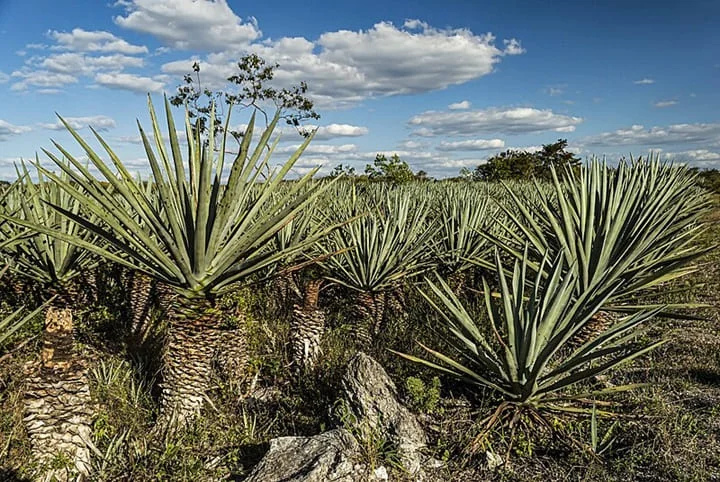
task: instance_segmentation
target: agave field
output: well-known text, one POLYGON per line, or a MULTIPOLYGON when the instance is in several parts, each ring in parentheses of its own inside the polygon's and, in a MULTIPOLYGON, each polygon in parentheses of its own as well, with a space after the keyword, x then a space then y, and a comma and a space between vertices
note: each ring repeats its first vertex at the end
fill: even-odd
POLYGON ((685 167, 643 157, 611 166, 592 160, 576 170, 554 170, 552 182, 503 183, 428 181, 399 185, 291 174, 311 137, 277 169, 273 133, 279 114, 255 137, 254 119, 238 143, 212 122, 204 135, 186 117, 185 138, 179 139, 169 103, 158 116, 150 103, 151 130, 140 130, 152 175, 137 178, 99 135, 85 139, 66 124, 76 143, 42 150, 51 163, 24 162, 0 199, 0 251, 3 261, 0 337, 0 480, 243 480, 264 455, 272 438, 293 435, 312 436, 338 426, 351 430, 362 448, 361 464, 387 467, 390 480, 418 480, 397 457, 398 447, 378 433, 357 429, 338 405, 338 384, 348 362, 359 350, 375 358, 393 378, 400 398, 419 419, 429 439, 423 454, 434 461, 423 480, 720 480, 720 340, 716 307, 720 260, 712 249, 720 231, 714 200, 685 167))

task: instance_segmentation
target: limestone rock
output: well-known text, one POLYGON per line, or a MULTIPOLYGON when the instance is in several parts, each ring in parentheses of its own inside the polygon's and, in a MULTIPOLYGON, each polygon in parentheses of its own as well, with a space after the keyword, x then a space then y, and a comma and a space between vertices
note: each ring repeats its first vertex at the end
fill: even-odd
POLYGON ((378 430, 397 448, 399 459, 408 473, 416 478, 422 478, 422 455, 420 451, 426 446, 426 436, 422 427, 414 415, 398 401, 396 386, 379 363, 361 351, 350 362, 342 380, 343 396, 354 416, 360 423, 366 423, 378 430))
POLYGON ((364 465, 357 463, 353 456, 359 452, 358 443, 348 431, 343 429, 336 429, 311 437, 282 437, 271 440, 269 451, 244 482, 351 482, 371 480, 364 465))

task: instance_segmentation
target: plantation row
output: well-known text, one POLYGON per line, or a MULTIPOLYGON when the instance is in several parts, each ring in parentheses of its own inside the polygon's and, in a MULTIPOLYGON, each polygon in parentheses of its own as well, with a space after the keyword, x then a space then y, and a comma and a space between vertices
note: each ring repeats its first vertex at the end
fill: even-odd
POLYGON ((592 389, 586 382, 659 346, 664 341, 641 336, 651 320, 661 316, 677 316, 676 307, 642 301, 649 292, 695 270, 694 261, 706 252, 696 244, 710 200, 686 168, 641 158, 612 168, 594 160, 576 170, 552 171, 552 183, 414 183, 398 187, 381 183, 358 184, 339 179, 312 180, 316 170, 295 181, 286 179, 311 137, 278 170, 270 171, 276 116, 254 145, 252 120, 235 155, 212 121, 205 137, 186 119, 187 146, 180 143, 168 104, 166 119, 169 145, 163 144, 160 122, 151 106, 152 133, 140 131, 153 175, 146 181, 133 176, 99 135, 95 135, 104 152, 97 152, 66 123, 90 162, 88 167, 60 144, 44 152, 56 166, 19 165, 18 180, 2 194, 2 253, 13 279, 40 288, 47 303, 23 318, 20 310, 0 324, 0 343, 18 334, 21 326, 45 308, 42 353, 27 382, 25 424, 36 461, 42 466, 64 454, 79 473, 91 471, 92 401, 88 386, 88 365, 74 337, 73 312, 96 285, 90 274, 99 265, 118 264, 131 275, 124 278, 133 309, 127 341, 130 346, 142 344, 150 331, 165 330, 155 430, 174 433, 191 423, 205 404, 215 376, 239 380, 247 370, 250 339, 241 302, 230 320, 219 300, 228 293, 273 285, 277 302, 290 312, 291 370, 298 376, 313 370, 321 358, 327 311, 322 308, 327 286, 342 287, 350 326, 358 350, 372 347, 390 314, 407 310, 404 288, 414 283, 444 324, 432 327, 444 339, 440 346, 422 345, 424 355, 397 353, 401 356, 456 378, 471 391, 490 389, 501 399, 474 442, 482 446, 498 427, 549 426, 548 413, 590 411, 581 401, 635 388, 632 384, 592 389), (466 304, 473 297, 481 300, 486 315, 479 317, 466 304), (156 299, 157 311, 146 308, 156 299))

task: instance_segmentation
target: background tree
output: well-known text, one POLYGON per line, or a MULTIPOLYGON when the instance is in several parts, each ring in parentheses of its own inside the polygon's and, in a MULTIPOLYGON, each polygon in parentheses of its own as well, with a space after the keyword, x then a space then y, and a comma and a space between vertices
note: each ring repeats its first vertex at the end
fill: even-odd
POLYGON ((389 159, 384 154, 378 153, 372 165, 366 165, 365 172, 371 181, 383 181, 390 182, 394 184, 403 184, 411 182, 415 179, 415 175, 407 163, 401 160, 397 154, 393 154, 389 159))
MULTIPOLYGON (((268 103, 275 105, 273 110, 279 110, 283 119, 290 125, 295 126, 303 136, 307 137, 311 132, 301 128, 301 121, 308 119, 317 119, 321 118, 314 110, 314 103, 306 95, 309 86, 304 82, 287 88, 277 89, 269 85, 274 77, 279 64, 269 64, 256 54, 249 54, 242 57, 237 64, 237 73, 226 79, 232 85, 223 90, 215 91, 203 86, 200 75, 200 63, 195 61, 192 65, 192 72, 184 76, 183 83, 178 86, 176 95, 170 97, 171 104, 177 107, 187 105, 189 114, 195 125, 203 134, 207 128, 212 111, 212 105, 215 104, 215 135, 223 129, 222 114, 222 106, 231 104, 243 108, 253 108, 264 114, 267 125, 268 117, 265 109, 268 103)), ((242 137, 245 133, 237 131, 229 132, 236 138, 242 137)))
POLYGON ((492 157, 484 164, 479 165, 474 172, 474 180, 492 181, 522 179, 527 179, 534 175, 536 170, 537 162, 533 154, 525 151, 508 150, 492 157))
POLYGON ((559 169, 560 172, 567 168, 574 170, 579 168, 581 160, 572 153, 567 151, 567 140, 560 138, 557 142, 543 145, 541 150, 535 153, 517 150, 508 150, 492 157, 484 164, 478 166, 473 173, 474 179, 489 181, 527 179, 534 177, 547 180, 551 179, 551 168, 559 169))
POLYGON ((357 177, 356 171, 354 167, 347 165, 342 164, 338 164, 331 172, 328 176, 332 178, 338 177, 342 175, 346 178, 353 178, 357 177))

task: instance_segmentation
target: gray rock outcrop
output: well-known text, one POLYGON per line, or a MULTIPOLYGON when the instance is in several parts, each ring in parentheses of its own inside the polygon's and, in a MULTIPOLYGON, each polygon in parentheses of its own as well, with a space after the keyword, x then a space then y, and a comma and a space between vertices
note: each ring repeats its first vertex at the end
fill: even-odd
POLYGON ((355 418, 362 423, 368 423, 383 435, 397 450, 398 456, 406 471, 418 479, 422 472, 422 458, 421 451, 426 445, 426 435, 416 417, 398 401, 397 388, 379 363, 361 351, 350 362, 342 380, 343 396, 355 418))
POLYGON ((359 451, 358 442, 346 429, 336 429, 311 437, 282 437, 271 440, 269 451, 244 482, 354 482, 369 479, 365 466, 357 462, 356 455, 359 451))

